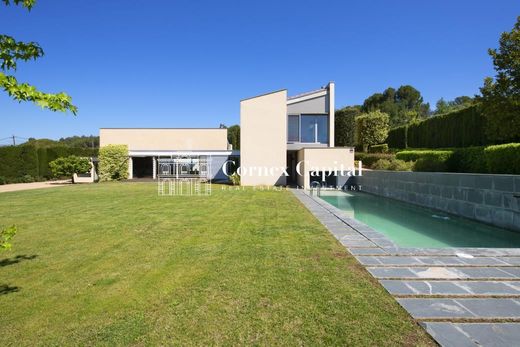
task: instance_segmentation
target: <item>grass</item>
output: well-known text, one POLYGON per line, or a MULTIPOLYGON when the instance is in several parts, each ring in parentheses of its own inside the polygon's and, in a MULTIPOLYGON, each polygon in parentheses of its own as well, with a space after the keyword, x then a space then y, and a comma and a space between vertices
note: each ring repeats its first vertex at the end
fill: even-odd
POLYGON ((434 345, 428 336, 288 191, 223 190, 217 185, 211 197, 157 197, 155 185, 150 183, 115 183, 62 187, 0 194, 0 225, 17 224, 19 232, 13 240, 13 250, 0 254, 0 315, 2 322, 0 345, 107 345, 357 345, 361 346, 396 345, 434 345))

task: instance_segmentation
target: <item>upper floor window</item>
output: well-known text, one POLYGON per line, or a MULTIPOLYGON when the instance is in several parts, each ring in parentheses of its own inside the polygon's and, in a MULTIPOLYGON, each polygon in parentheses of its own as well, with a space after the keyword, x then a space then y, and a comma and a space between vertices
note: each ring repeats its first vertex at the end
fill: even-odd
POLYGON ((328 135, 329 131, 328 120, 328 115, 306 115, 304 114, 300 116, 294 115, 289 115, 288 120, 288 141, 291 142, 314 143, 328 143, 328 135))
POLYGON ((299 142, 300 133, 299 132, 299 115, 289 115, 288 118, 288 141, 291 142, 299 142))

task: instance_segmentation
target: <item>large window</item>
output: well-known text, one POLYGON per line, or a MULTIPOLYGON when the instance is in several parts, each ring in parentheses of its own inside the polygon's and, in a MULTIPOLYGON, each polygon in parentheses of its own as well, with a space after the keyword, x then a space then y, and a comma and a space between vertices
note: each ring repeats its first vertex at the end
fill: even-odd
POLYGON ((328 115, 308 115, 288 115, 288 142, 317 143, 328 143, 328 135, 329 131, 328 122, 328 115))

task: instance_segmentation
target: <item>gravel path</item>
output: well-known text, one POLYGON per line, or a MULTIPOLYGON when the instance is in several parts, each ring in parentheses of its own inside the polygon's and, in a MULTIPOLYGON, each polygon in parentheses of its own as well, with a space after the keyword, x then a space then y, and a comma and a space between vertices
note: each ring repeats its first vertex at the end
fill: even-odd
POLYGON ((57 187, 62 186, 69 185, 71 184, 70 180, 60 180, 56 181, 37 182, 29 183, 18 183, 14 184, 0 185, 0 193, 7 192, 26 190, 34 189, 49 188, 57 187))

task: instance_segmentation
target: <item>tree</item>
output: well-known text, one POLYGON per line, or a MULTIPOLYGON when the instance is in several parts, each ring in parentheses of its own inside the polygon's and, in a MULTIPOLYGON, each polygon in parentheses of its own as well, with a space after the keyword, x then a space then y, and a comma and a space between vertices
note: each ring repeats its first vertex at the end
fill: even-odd
POLYGON ((49 166, 54 177, 69 177, 73 178, 73 174, 82 174, 90 172, 91 166, 90 162, 88 158, 71 155, 72 156, 58 158, 50 162, 49 166))
MULTIPOLYGON (((13 75, 5 74, 10 71, 16 71, 18 61, 24 61, 35 60, 42 57, 44 53, 43 49, 35 42, 26 42, 16 41, 13 37, 6 35, 0 35, 0 86, 10 97, 19 102, 29 101, 52 111, 70 111, 75 115, 78 110, 76 106, 72 104, 72 100, 70 96, 63 92, 54 94, 41 92, 35 87, 27 83, 19 83, 13 75)), ((7 7, 12 3, 16 5, 21 5, 29 10, 35 5, 35 0, 2 0, 7 7)))
POLYGON ((240 126, 238 125, 234 125, 227 128, 227 133, 228 143, 230 143, 231 144, 233 149, 240 149, 240 126))
POLYGON ((409 85, 402 85, 397 90, 391 87, 387 88, 383 93, 376 93, 366 99, 360 109, 365 113, 379 110, 389 115, 391 128, 392 127, 408 124, 418 119, 426 118, 430 112, 429 103, 424 103, 420 91, 409 85))
POLYGON ((479 98, 482 102, 483 112, 487 120, 487 136, 489 140, 498 143, 503 142, 516 141, 520 141, 520 15, 512 30, 501 34, 498 49, 489 49, 488 52, 492 58, 494 67, 497 73, 495 78, 487 77, 484 81, 484 86, 480 89, 482 96, 479 98))
POLYGON ((367 152, 369 146, 383 143, 388 136, 389 126, 389 116, 385 113, 378 110, 356 117, 356 141, 357 145, 362 146, 364 152, 367 152))
POLYGON ((355 146, 355 118, 361 114, 360 106, 356 105, 357 106, 348 106, 341 109, 335 111, 335 146, 355 146))
POLYGON ((475 100, 468 96, 459 96, 453 100, 447 101, 442 98, 437 101, 436 105, 436 109, 434 113, 435 115, 441 114, 445 114, 451 112, 460 110, 471 106, 475 104, 475 100))

